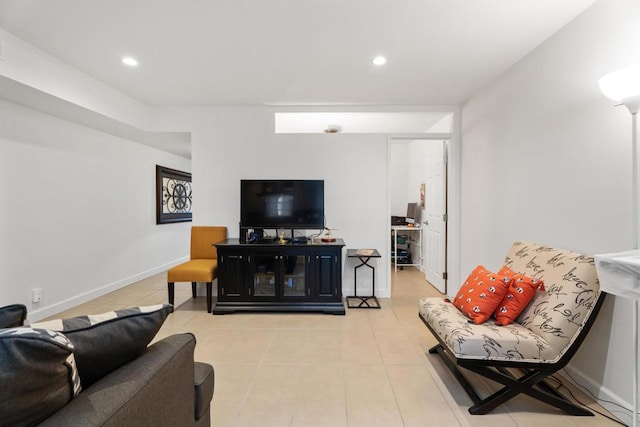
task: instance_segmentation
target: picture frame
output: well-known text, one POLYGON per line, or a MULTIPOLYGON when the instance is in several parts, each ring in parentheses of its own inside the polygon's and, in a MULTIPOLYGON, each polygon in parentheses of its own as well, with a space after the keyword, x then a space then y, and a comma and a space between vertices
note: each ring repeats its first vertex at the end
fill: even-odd
POLYGON ((420 188, 420 205, 423 209, 425 206, 425 183, 421 183, 420 188))
POLYGON ((156 224, 162 224, 192 221, 192 198, 191 173, 156 165, 156 224))

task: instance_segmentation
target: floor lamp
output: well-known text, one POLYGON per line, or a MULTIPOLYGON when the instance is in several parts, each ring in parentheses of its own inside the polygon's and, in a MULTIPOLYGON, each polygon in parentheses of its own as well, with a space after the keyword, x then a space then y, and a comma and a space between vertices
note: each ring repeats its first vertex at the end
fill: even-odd
POLYGON ((605 96, 627 107, 632 116, 632 216, 633 250, 620 253, 595 255, 596 265, 602 291, 633 300, 633 346, 634 350, 633 369, 633 402, 632 427, 638 427, 638 306, 640 298, 640 252, 638 232, 638 162, 637 131, 637 114, 640 109, 640 64, 607 74, 600 79, 599 84, 601 90, 605 96))

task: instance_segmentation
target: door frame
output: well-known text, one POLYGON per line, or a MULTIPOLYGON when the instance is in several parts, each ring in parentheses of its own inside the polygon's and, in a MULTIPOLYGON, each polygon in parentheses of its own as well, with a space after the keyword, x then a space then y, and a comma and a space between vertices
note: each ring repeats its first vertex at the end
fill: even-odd
MULTIPOLYGON (((391 159, 391 144, 409 140, 448 140, 447 151, 448 161, 446 171, 446 188, 445 195, 447 203, 447 212, 448 216, 446 238, 445 270, 447 274, 447 279, 445 283, 445 289, 447 293, 451 290, 457 290, 455 283, 459 283, 460 259, 460 179, 460 144, 459 133, 460 125, 459 112, 454 111, 453 132, 449 133, 393 134, 387 134, 387 159, 391 159), (453 286, 448 285, 452 282, 453 286)), ((387 218, 391 218, 391 165, 389 160, 387 166, 387 218)), ((391 296, 393 293, 392 268, 388 267, 388 280, 391 296)), ((387 238, 386 254, 391 254, 391 239, 387 238)), ((389 234, 388 228, 384 233, 389 234)))

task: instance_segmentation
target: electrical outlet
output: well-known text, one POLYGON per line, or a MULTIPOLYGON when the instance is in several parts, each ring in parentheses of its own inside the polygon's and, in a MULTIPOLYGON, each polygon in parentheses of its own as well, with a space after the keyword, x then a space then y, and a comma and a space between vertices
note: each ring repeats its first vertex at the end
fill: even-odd
POLYGON ((33 288, 32 291, 32 303, 38 303, 41 301, 42 297, 42 288, 33 288))

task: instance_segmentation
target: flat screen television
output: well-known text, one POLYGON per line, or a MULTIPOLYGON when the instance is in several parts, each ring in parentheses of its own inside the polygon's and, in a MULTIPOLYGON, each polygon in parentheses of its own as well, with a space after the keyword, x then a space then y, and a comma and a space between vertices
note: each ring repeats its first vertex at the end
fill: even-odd
POLYGON ((281 228, 304 229, 320 229, 324 227, 324 180, 241 180, 241 226, 248 228, 281 228))

